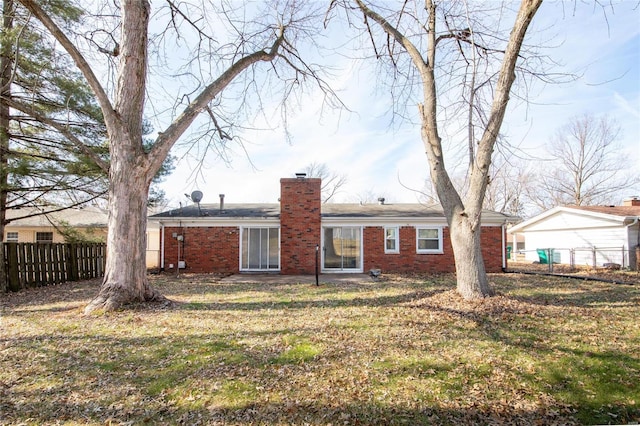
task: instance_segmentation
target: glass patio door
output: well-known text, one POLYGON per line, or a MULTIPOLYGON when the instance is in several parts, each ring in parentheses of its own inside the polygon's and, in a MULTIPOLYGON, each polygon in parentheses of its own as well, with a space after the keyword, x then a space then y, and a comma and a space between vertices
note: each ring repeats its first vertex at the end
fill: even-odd
POLYGON ((326 227, 323 231, 323 270, 332 271, 362 272, 361 227, 326 227))
POLYGON ((279 228, 243 228, 242 233, 241 270, 246 271, 271 271, 280 269, 279 260, 279 228))

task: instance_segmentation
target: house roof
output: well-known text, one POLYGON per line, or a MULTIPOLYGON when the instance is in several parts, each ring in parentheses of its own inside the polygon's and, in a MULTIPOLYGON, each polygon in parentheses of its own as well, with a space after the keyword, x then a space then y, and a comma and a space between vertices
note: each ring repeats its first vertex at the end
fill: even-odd
POLYGON ((254 204, 225 204, 223 209, 220 209, 219 204, 200 204, 200 206, 194 204, 149 216, 149 219, 169 219, 192 218, 240 218, 244 217, 249 218, 278 218, 280 215, 280 204, 274 203, 254 204))
POLYGON ((640 217, 640 206, 565 206, 568 208, 585 211, 605 214, 617 216, 628 217, 640 217))
MULTIPOLYGON (((51 227, 52 223, 59 224, 64 222, 74 227, 106 227, 108 215, 106 211, 96 207, 89 206, 79 209, 68 209, 57 211, 51 211, 55 208, 51 208, 49 213, 42 214, 43 210, 32 208, 9 209, 6 213, 6 217, 9 222, 6 226, 7 228, 18 227, 51 227)), ((45 213, 48 210, 44 209, 45 213)))
MULTIPOLYGON (((326 218, 440 218, 445 218, 442 208, 438 205, 408 204, 359 204, 327 203, 321 205, 321 217, 326 218)), ((227 219, 238 218, 272 218, 276 219, 280 217, 280 204, 276 203, 269 204, 225 204, 221 211, 219 204, 211 204, 191 205, 150 216, 150 220, 174 219, 193 219, 198 218, 202 219, 213 218, 227 219)), ((508 220, 512 220, 516 217, 492 211, 483 211, 483 221, 502 223, 508 220)))
POLYGON ((606 219, 618 222, 622 225, 633 222, 635 220, 640 219, 640 206, 558 206, 511 227, 508 231, 509 233, 522 232, 532 225, 542 221, 554 215, 565 213, 569 213, 578 214, 587 217, 591 217, 595 219, 606 219))

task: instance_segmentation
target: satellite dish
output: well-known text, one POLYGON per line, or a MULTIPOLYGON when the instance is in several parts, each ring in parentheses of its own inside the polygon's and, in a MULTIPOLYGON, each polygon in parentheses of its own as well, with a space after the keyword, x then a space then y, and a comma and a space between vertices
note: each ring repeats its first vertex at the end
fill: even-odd
POLYGON ((200 203, 203 197, 203 193, 201 191, 197 190, 196 190, 191 193, 191 200, 196 203, 200 203))

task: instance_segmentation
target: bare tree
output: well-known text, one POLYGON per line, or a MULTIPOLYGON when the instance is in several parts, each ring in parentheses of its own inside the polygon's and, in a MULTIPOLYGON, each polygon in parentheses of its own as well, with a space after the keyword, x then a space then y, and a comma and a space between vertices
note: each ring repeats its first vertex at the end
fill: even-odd
POLYGON ((496 157, 492 163, 484 203, 483 205, 485 209, 518 216, 525 216, 527 207, 526 200, 526 191, 531 179, 531 173, 525 161, 514 156, 507 159, 500 157, 496 157))
POLYGON ((251 102, 251 93, 281 88, 283 106, 296 88, 309 81, 328 92, 315 67, 303 61, 296 44, 312 37, 314 27, 309 21, 314 14, 304 2, 268 3, 249 20, 250 13, 234 2, 222 2, 216 10, 207 9, 209 3, 167 2, 163 10, 155 10, 153 17, 164 17, 165 26, 162 37, 155 41, 154 49, 166 48, 165 66, 177 58, 168 56, 189 40, 180 37, 181 31, 191 32, 195 44, 193 55, 188 55, 181 74, 192 77, 190 87, 182 87, 174 95, 178 109, 172 122, 160 132, 150 148, 143 145, 143 115, 146 107, 151 107, 147 94, 153 90, 169 90, 168 85, 149 86, 150 77, 158 78, 163 67, 153 68, 149 62, 149 37, 152 8, 147 0, 122 0, 112 11, 106 3, 99 15, 87 16, 83 34, 75 38, 68 28, 48 15, 36 0, 19 0, 42 24, 72 59, 94 92, 103 114, 109 138, 110 164, 97 157, 93 159, 109 175, 108 253, 105 276, 98 294, 85 309, 86 313, 99 309, 111 310, 131 302, 166 301, 164 297, 148 284, 145 261, 147 197, 151 181, 176 142, 195 121, 208 123, 208 129, 198 135, 208 140, 210 146, 233 139, 231 123, 224 120, 225 89, 237 88, 230 102, 259 112, 264 105, 259 97, 251 102), (114 80, 98 78, 113 66, 116 73, 114 80), (269 73, 281 86, 272 85, 260 75, 269 73), (232 37, 224 41, 224 30, 232 37))
POLYGON ((347 182, 347 176, 333 171, 324 163, 319 163, 313 162, 305 167, 304 171, 309 177, 316 178, 321 178, 322 180, 321 194, 323 203, 329 202, 347 182))
POLYGON ((606 116, 596 117, 590 114, 584 114, 570 119, 567 124, 558 129, 547 145, 548 151, 553 158, 545 164, 543 170, 538 171, 535 193, 530 194, 530 198, 542 209, 548 209, 560 205, 589 205, 611 203, 609 200, 623 190, 627 190, 640 182, 640 175, 629 167, 628 159, 623 153, 617 143, 620 133, 620 129, 613 119, 606 116))
POLYGON ((351 196, 349 202, 357 203, 361 205, 368 204, 373 204, 380 203, 383 199, 385 203, 392 203, 393 199, 384 192, 380 192, 372 188, 371 189, 363 190, 351 196))
POLYGON ((430 175, 449 226, 456 267, 457 290, 466 299, 482 298, 493 294, 485 269, 480 247, 480 220, 494 148, 503 120, 517 69, 528 60, 523 44, 526 32, 542 0, 523 0, 515 13, 508 14, 505 6, 499 11, 478 10, 475 14, 470 12, 468 2, 444 2, 436 4, 436 0, 427 0, 423 3, 402 2, 398 10, 391 10, 388 3, 374 6, 363 0, 345 1, 333 0, 333 11, 340 5, 350 13, 358 12, 363 16, 362 34, 372 41, 376 58, 388 60, 394 82, 401 81, 405 84, 393 86, 396 94, 412 93, 413 88, 421 92, 418 110, 422 138, 428 161, 430 175), (466 194, 461 194, 456 190, 445 164, 444 149, 441 134, 446 128, 457 124, 466 128, 467 149, 469 162, 467 175, 468 187, 466 194), (503 21, 496 21, 495 16, 514 16, 509 26, 505 27, 503 21), (439 109, 446 100, 452 101, 451 107, 439 109), (465 117, 466 123, 460 123, 455 117, 465 117))
MULTIPOLYGON (((519 216, 525 216, 528 208, 528 189, 533 178, 526 161, 514 156, 507 159, 502 156, 496 156, 492 163, 488 179, 489 179, 483 204, 483 209, 519 216)), ((438 204, 437 191, 430 179, 426 179, 424 187, 420 192, 421 198, 425 204, 438 204)), ((454 186, 459 193, 466 193, 468 189, 467 175, 458 173, 450 175, 454 186)))

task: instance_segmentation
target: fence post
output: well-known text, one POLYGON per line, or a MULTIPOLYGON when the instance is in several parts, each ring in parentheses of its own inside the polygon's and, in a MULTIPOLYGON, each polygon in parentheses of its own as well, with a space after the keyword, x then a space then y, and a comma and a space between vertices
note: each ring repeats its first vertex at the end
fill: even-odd
POLYGON ((572 248, 570 249, 569 249, 570 267, 572 270, 575 269, 575 250, 576 249, 572 248))
POLYGON ((66 246, 67 258, 66 256, 67 270, 67 281, 78 281, 79 277, 78 271, 77 248, 76 244, 67 243, 66 246))
POLYGON ((51 256, 52 264, 52 271, 51 271, 53 279, 52 281, 56 284, 58 284, 61 282, 60 265, 60 248, 61 248, 60 244, 54 244, 52 247, 52 252, 51 256))
POLYGON ((593 268, 596 268, 597 266, 597 255, 596 248, 594 245, 592 248, 592 260, 593 268))
POLYGON ((37 277, 38 275, 38 281, 37 286, 44 286, 48 284, 47 275, 47 264, 46 253, 47 249, 46 244, 40 243, 37 247, 36 251, 38 260, 36 266, 38 270, 37 277))
POLYGON ((101 249, 101 263, 102 261, 101 275, 102 277, 105 273, 106 269, 107 249, 107 245, 106 244, 102 244, 101 249))
POLYGON ((26 243, 22 246, 23 250, 23 257, 25 264, 25 278, 25 287, 32 287, 36 279, 35 266, 34 243, 26 243))
POLYGON ((21 288, 18 259, 18 243, 5 243, 4 246, 6 250, 7 260, 7 270, 8 286, 9 290, 14 291, 19 291, 21 288))
POLYGON ((9 291, 8 282, 8 272, 7 259, 5 253, 5 247, 4 243, 0 242, 0 293, 4 293, 9 291))

